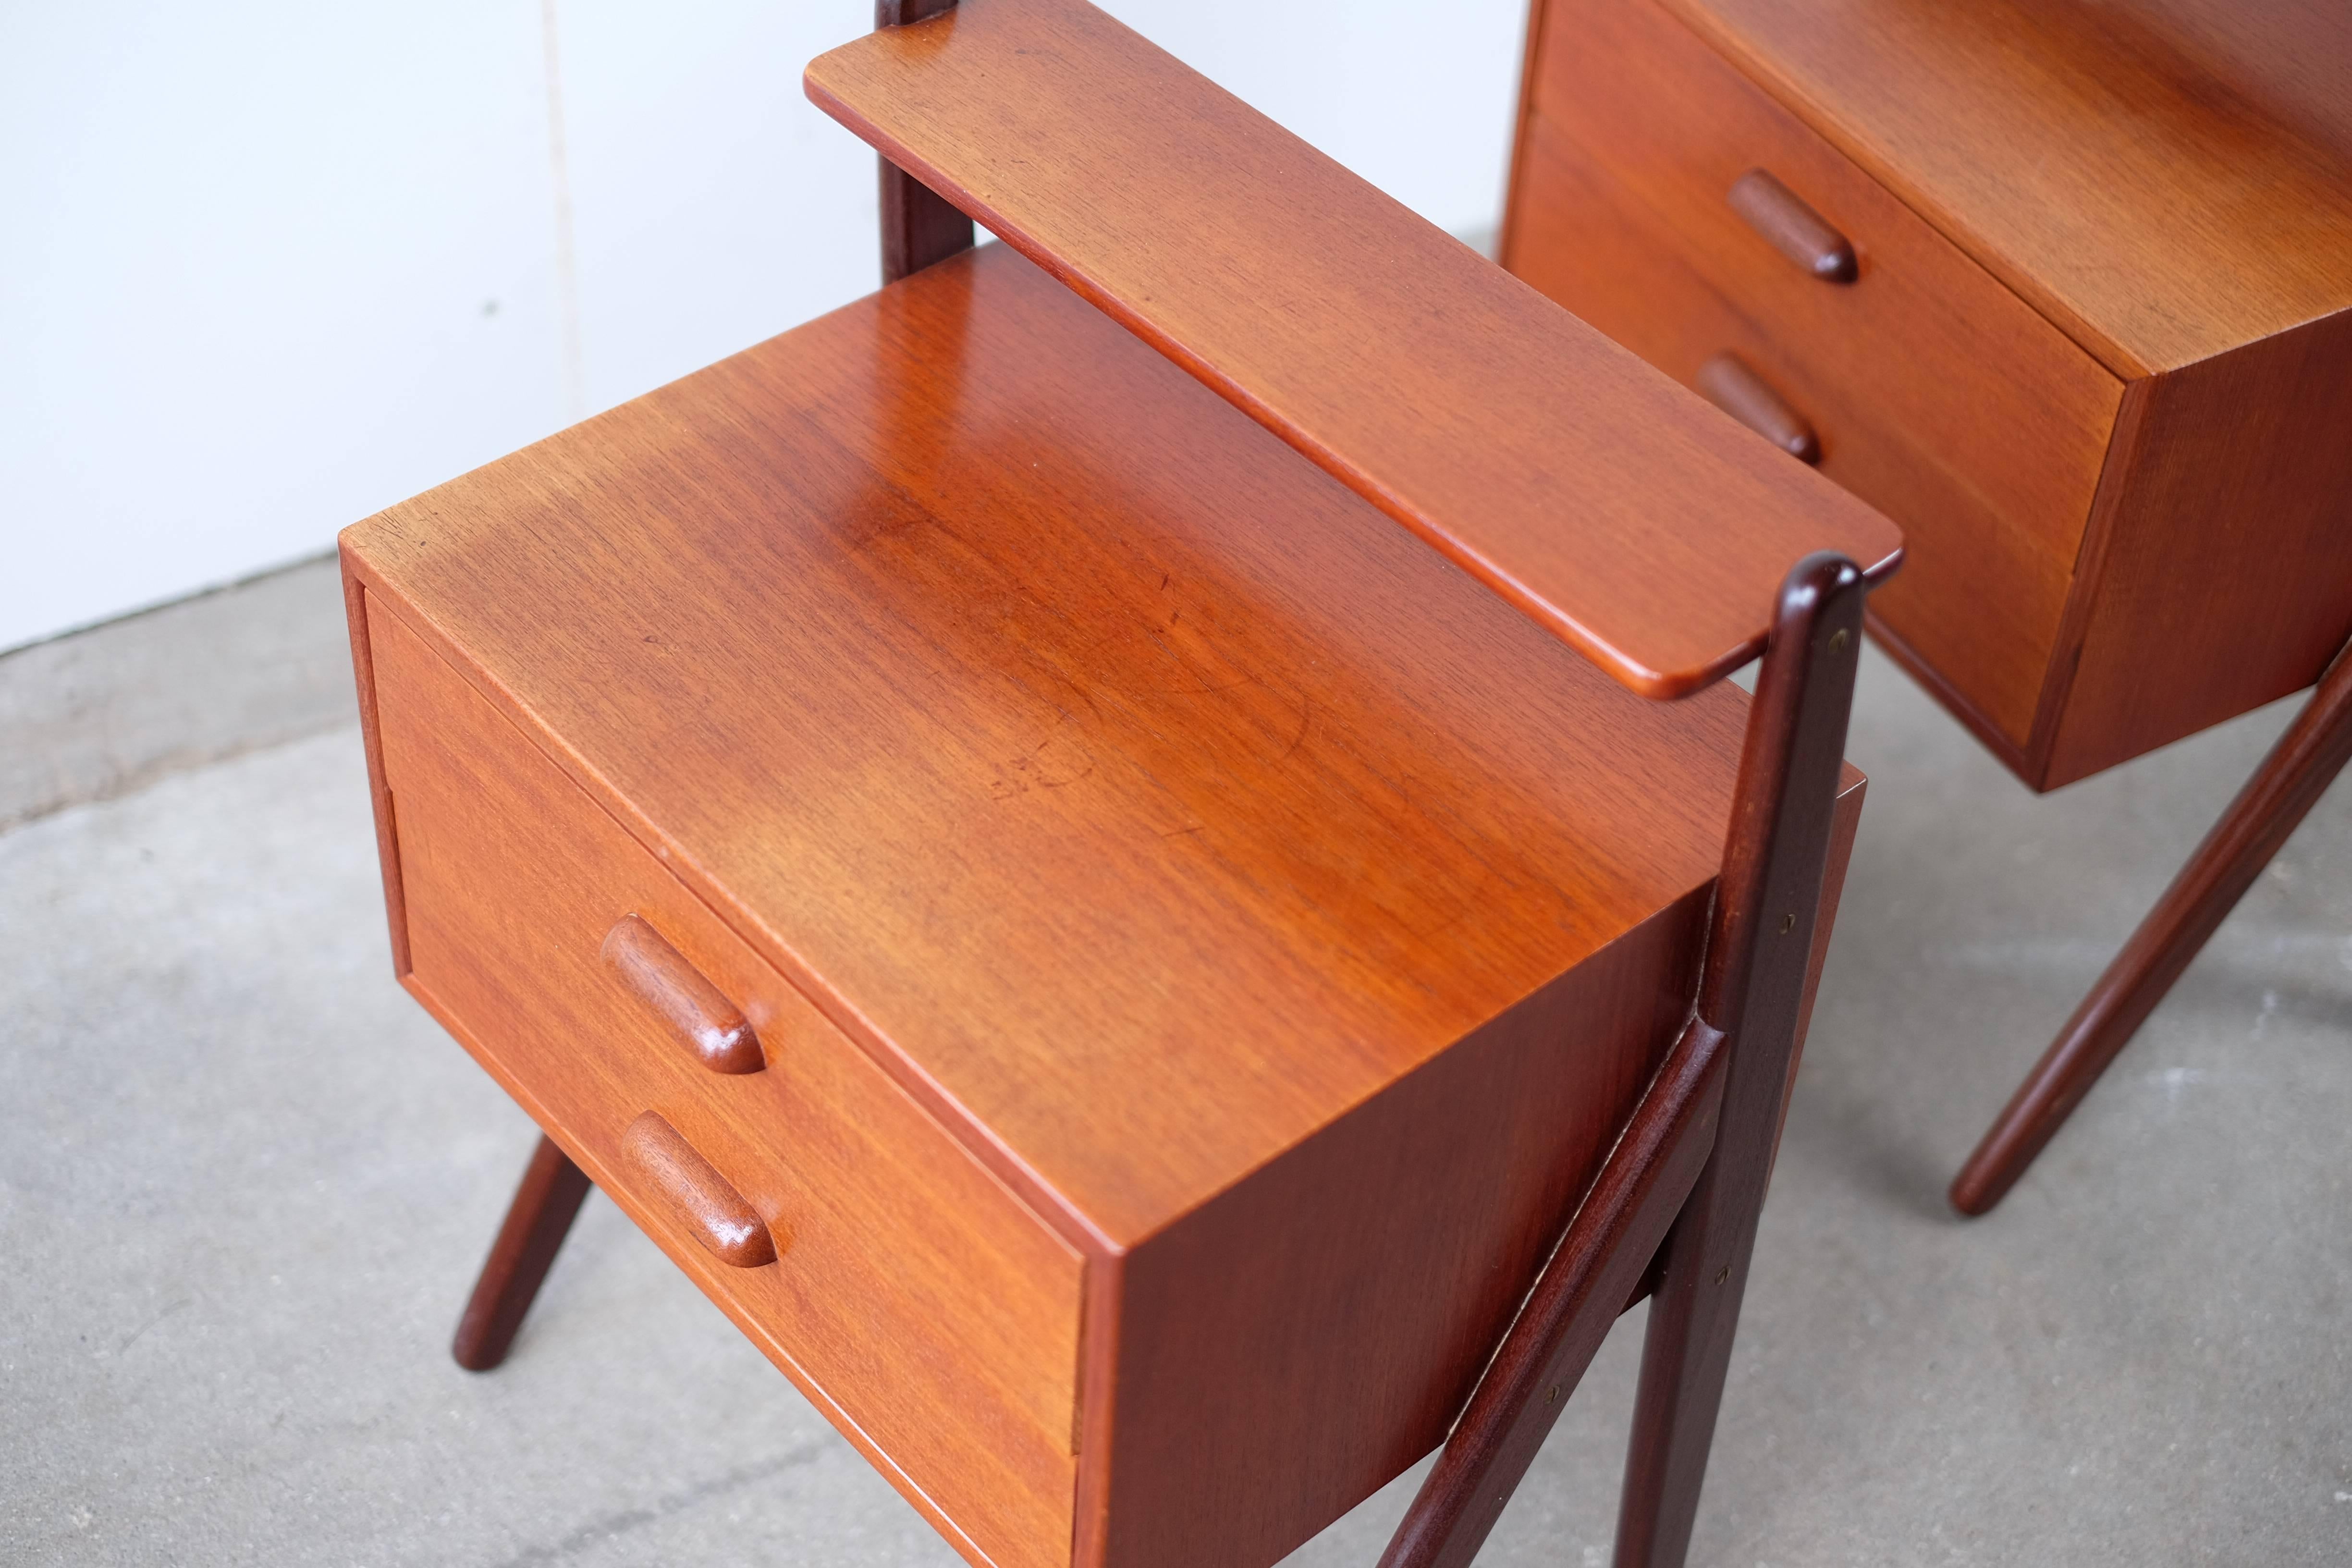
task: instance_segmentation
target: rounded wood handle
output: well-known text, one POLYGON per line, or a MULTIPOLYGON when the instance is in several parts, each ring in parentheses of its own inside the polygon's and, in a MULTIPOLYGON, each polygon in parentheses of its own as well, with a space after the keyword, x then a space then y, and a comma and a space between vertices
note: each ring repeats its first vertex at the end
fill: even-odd
POLYGON ((756 1268, 774 1261, 778 1253, 768 1226, 748 1201, 659 1114, 649 1110, 636 1118, 623 1133, 623 1153, 636 1174, 664 1200, 700 1244, 722 1262, 735 1268, 756 1268))
POLYGON ((608 932, 600 949, 604 963, 624 985, 654 1011, 703 1066, 718 1073, 735 1075, 759 1072, 766 1065, 760 1041, 743 1012, 642 918, 633 913, 624 916, 608 932))
POLYGON ((1821 447, 1815 430, 1784 398, 1735 354, 1727 352, 1715 356, 1702 366, 1696 378, 1696 388, 1714 405, 1801 461, 1815 465, 1821 460, 1821 447))
POLYGON ((1858 278, 1858 259, 1850 241, 1777 178, 1762 169, 1751 169, 1734 183, 1727 197, 1734 209, 1760 237, 1812 276, 1827 282, 1852 283, 1858 278))

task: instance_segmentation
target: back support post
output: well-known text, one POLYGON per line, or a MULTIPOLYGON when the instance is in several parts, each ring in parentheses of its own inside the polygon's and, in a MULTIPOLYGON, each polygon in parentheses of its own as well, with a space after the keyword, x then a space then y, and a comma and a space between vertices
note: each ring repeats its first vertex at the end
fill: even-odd
MULTIPOLYGON (((965 214, 885 157, 879 158, 879 217, 882 281, 884 286, 973 247, 975 228, 965 214)), ((876 0, 877 30, 920 22, 953 7, 957 0, 876 0)))

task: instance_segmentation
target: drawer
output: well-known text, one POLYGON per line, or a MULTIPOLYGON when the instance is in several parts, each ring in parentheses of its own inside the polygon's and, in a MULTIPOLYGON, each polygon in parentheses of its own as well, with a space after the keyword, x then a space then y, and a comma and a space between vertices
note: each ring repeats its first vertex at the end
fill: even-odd
POLYGON ((737 936, 373 592, 367 620, 415 990, 611 1195, 859 1443, 897 1469, 901 1489, 997 1563, 1066 1563, 1071 1535, 1081 1260, 844 1035, 737 936), (778 1257, 761 1267, 730 1267, 707 1251, 624 1150, 624 1132, 647 1110, 667 1121, 766 1221, 778 1257), (731 1074, 707 1067, 669 1019, 599 954, 609 931, 633 914, 738 1009, 757 1034, 764 1068, 731 1074))
POLYGON ((1823 471, 1894 519, 1906 531, 1907 564, 1872 601, 1875 614, 2005 736, 2024 746, 2056 649, 2061 617, 2121 396, 2121 382, 1665 13, 1644 0, 1551 0, 1545 12, 1514 186, 1507 265, 1539 289, 1687 384, 1719 353, 1734 353, 1814 427, 1823 471), (1852 282, 1823 280, 1774 247, 1727 199, 1735 182, 1760 168, 1849 240, 1859 264, 1852 282))

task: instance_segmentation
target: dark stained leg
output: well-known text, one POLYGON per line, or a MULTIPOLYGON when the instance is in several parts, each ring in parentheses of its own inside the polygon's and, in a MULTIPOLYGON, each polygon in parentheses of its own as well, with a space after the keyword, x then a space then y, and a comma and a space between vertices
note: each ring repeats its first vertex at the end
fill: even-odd
POLYGON ((1725 1034, 1730 1057, 1715 1150, 1665 1243, 1664 1263, 1650 1309, 1615 1549, 1617 1568, 1681 1568, 1688 1549, 1795 1055, 1815 920, 1818 914, 1862 628, 1864 586, 1850 563, 1816 557, 1791 574, 1759 681, 1697 1013, 1725 1034))
MULTIPOLYGON (((887 285, 967 249, 974 245, 974 226, 966 215, 885 158, 879 161, 882 282, 887 285)), ((876 26, 877 29, 914 24, 952 8, 956 0, 877 0, 876 26)))
POLYGON ((1950 1202, 1963 1215, 1980 1215, 1993 1207, 2010 1190, 2162 999, 2352 755, 2352 658, 2339 656, 2295 721, 2091 991, 1971 1155, 1950 1188, 1950 1202))
POLYGON ((1654 1303, 1620 1531, 1619 1563, 1679 1565, 1694 1516, 1754 1231, 1779 1131, 1819 916, 1862 626, 1864 584, 1852 562, 1820 554, 1800 563, 1783 584, 1747 735, 1706 963, 1694 1015, 1569 1226, 1381 1559, 1381 1568, 1468 1568, 1613 1321, 1664 1260, 1654 1303))
POLYGON ((1517 1488, 1694 1185, 1715 1142, 1725 1064, 1721 1036, 1695 1018, 1684 1031, 1579 1207, 1380 1562, 1381 1568, 1467 1568, 1517 1488))
POLYGON ((490 1370, 501 1363, 591 1186, 589 1179, 550 1138, 541 1137, 461 1319, 453 1344, 453 1354, 459 1365, 476 1373, 490 1370))

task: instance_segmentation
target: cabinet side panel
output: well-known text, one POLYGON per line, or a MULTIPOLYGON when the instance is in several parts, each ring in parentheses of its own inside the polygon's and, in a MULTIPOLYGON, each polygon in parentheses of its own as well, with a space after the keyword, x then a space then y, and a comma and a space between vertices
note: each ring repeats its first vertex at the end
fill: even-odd
POLYGON ((2151 381, 2126 468, 2100 506, 2113 510, 2076 673, 2056 726, 2042 788, 2068 784, 2312 684, 2352 632, 2352 311, 2345 311, 2151 381))
POLYGON ((1119 1568, 1264 1568, 1437 1446, 1688 1007, 1707 898, 1705 889, 1657 915, 1571 972, 1138 1247, 1123 1261, 1100 1561, 1119 1568))
POLYGON ((407 976, 411 968, 407 924, 394 801, 385 777, 379 725, 376 684, 368 625, 367 591, 355 571, 351 544, 347 540, 341 550, 341 568, 357 697, 378 846, 380 870, 386 910, 391 953, 395 976, 407 976))

